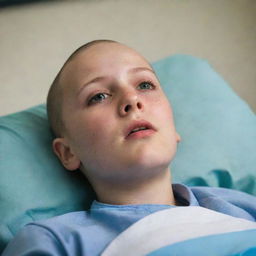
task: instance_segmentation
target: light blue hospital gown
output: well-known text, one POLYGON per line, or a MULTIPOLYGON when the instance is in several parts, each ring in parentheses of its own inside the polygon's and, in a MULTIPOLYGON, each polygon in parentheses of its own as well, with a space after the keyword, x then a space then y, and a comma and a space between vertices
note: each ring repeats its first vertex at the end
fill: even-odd
MULTIPOLYGON (((94 201, 89 211, 72 212, 46 220, 31 223, 25 226, 9 244, 3 254, 3 256, 28 256, 37 255, 44 256, 55 255, 90 256, 99 255, 113 239, 132 224, 144 217, 157 211, 179 206, 142 204, 144 205, 110 205, 94 201)), ((233 216, 253 221, 256 221, 256 197, 238 191, 220 188, 200 187, 190 187, 180 184, 174 184, 173 187, 175 197, 182 205, 193 206, 200 206, 233 216)))

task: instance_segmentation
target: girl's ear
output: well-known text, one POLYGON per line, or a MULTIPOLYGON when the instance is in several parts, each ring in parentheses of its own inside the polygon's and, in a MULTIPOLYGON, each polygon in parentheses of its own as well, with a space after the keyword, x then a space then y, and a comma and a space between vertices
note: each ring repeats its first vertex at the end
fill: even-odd
POLYGON ((67 142, 65 138, 57 138, 53 141, 52 145, 54 153, 56 154, 62 163, 65 168, 69 170, 74 170, 78 169, 80 165, 80 161, 77 157, 73 152, 70 146, 67 142))
POLYGON ((181 140, 181 139, 180 135, 176 132, 176 138, 178 144, 181 140))

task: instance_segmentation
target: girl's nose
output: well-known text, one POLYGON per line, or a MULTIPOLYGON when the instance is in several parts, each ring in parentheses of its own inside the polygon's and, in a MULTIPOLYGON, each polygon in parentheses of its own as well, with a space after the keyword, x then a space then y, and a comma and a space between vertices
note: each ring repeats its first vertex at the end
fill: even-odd
POLYGON ((135 92, 129 92, 124 95, 122 100, 121 101, 119 109, 119 113, 121 116, 125 116, 131 113, 132 112, 142 111, 143 109, 143 104, 139 97, 138 96, 135 92))

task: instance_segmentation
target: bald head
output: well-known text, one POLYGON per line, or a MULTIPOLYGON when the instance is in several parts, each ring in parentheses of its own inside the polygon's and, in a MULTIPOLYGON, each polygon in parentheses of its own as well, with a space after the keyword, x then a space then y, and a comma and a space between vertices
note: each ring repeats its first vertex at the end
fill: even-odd
POLYGON ((98 44, 111 44, 115 43, 117 44, 118 42, 111 40, 95 40, 90 42, 83 45, 73 52, 70 56, 66 61, 58 73, 50 87, 47 98, 47 112, 48 118, 52 131, 56 138, 57 137, 62 137, 63 132, 65 131, 65 127, 62 116, 63 94, 63 92, 62 75, 65 71, 65 69, 71 61, 75 59, 78 55, 91 47, 98 44))
MULTIPOLYGON (((91 68, 96 69, 105 61, 106 66, 109 66, 114 56, 122 56, 123 52, 128 52, 127 60, 125 61, 131 60, 133 61, 139 58, 145 65, 152 69, 151 65, 142 56, 132 49, 115 41, 109 40, 94 40, 80 47, 74 52, 71 55, 64 64, 54 80, 50 88, 47 99, 47 110, 49 122, 53 132, 56 137, 63 137, 64 134, 67 134, 68 129, 67 129, 65 120, 64 108, 63 104, 65 98, 65 108, 69 108, 69 101, 71 94, 73 94, 78 83, 86 77, 90 77, 90 72, 91 68), (113 46, 109 45, 113 43, 113 46)), ((116 67, 116 71, 119 66, 123 66, 121 62, 116 67)))

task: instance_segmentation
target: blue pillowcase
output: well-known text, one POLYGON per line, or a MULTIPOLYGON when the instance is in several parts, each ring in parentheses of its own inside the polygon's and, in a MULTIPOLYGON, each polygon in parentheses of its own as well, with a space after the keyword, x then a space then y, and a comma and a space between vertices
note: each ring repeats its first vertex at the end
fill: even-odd
POLYGON ((162 85, 166 93, 172 104, 174 112, 176 127, 182 138, 182 142, 179 145, 177 154, 171 165, 173 182, 183 182, 189 185, 203 185, 218 186, 238 189, 256 195, 256 116, 245 102, 235 94, 229 86, 213 69, 206 61, 191 56, 181 55, 177 55, 165 59, 155 63, 154 67, 160 79, 162 85))

